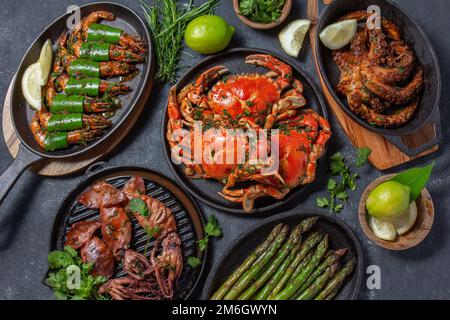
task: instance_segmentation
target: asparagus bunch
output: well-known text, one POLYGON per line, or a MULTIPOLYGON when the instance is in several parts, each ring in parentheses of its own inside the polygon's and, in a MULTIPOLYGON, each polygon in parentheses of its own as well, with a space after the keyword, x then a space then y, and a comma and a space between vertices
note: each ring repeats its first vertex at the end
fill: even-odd
POLYGON ((264 242, 257 247, 245 260, 226 280, 216 292, 212 295, 211 300, 232 300, 236 299, 243 300, 253 299, 258 300, 283 300, 287 299, 308 300, 312 299, 323 300, 331 300, 337 295, 346 278, 352 273, 355 265, 355 259, 350 260, 344 267, 340 268, 340 261, 348 252, 347 248, 336 250, 328 250, 329 244, 328 236, 315 232, 311 234, 302 243, 302 237, 316 222, 318 217, 303 220, 289 235, 289 227, 282 224, 275 226, 264 242))

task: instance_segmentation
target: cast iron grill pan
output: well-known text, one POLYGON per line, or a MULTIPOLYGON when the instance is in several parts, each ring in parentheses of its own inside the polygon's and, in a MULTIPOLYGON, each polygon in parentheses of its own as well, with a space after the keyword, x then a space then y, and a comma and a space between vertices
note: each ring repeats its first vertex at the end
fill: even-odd
MULTIPOLYGON (((183 192, 168 180, 158 174, 137 169, 126 172, 117 172, 117 174, 105 176, 101 172, 94 176, 104 176, 104 179, 91 177, 87 181, 94 181, 91 183, 83 182, 80 186, 75 189, 63 203, 56 217, 53 228, 51 242, 51 250, 59 250, 63 249, 67 234, 72 224, 81 221, 89 221, 99 219, 99 210, 89 209, 77 202, 77 197, 90 186, 101 180, 104 180, 119 189, 134 175, 139 175, 143 177, 146 185, 146 194, 160 201, 166 206, 171 209, 176 219, 178 233, 182 242, 182 246, 184 265, 183 271, 178 283, 178 289, 176 289, 174 298, 179 299, 186 299, 193 289, 200 274, 201 270, 194 270, 187 265, 187 259, 191 256, 197 256, 204 262, 205 254, 200 253, 196 242, 203 237, 203 226, 201 217, 195 205, 186 194, 183 199, 179 199, 174 193, 172 188, 177 188, 176 193, 183 192), (165 180, 166 186, 153 177, 165 180), (184 202, 191 202, 187 206, 184 202)), ((135 218, 131 218, 133 234, 130 247, 138 252, 150 257, 152 249, 155 243, 153 238, 149 241, 144 229, 139 225, 135 218)), ((117 278, 127 275, 122 269, 122 262, 116 262, 116 268, 112 278, 117 278)), ((97 233, 101 236, 99 229, 97 233)))

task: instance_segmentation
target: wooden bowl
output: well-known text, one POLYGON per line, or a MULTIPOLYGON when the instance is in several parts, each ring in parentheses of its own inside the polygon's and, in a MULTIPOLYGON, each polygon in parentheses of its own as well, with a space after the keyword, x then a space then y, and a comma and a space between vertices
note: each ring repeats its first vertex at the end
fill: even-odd
POLYGON ((405 250, 418 245, 424 240, 432 228, 434 217, 434 205, 429 192, 424 188, 419 196, 416 200, 418 211, 418 216, 416 221, 412 228, 405 234, 398 236, 394 241, 386 241, 376 237, 369 225, 367 219, 366 201, 371 191, 380 184, 391 179, 395 175, 391 174, 391 175, 382 176, 375 180, 367 187, 362 196, 359 205, 359 220, 362 228, 367 237, 377 245, 390 250, 405 250))
POLYGON ((240 19, 242 21, 247 25, 255 29, 265 30, 274 28, 278 26, 285 21, 289 14, 291 10, 292 6, 292 0, 286 0, 282 11, 279 19, 271 23, 264 24, 262 23, 257 23, 252 21, 241 14, 239 8, 239 1, 241 0, 233 0, 233 3, 234 9, 237 15, 240 19))

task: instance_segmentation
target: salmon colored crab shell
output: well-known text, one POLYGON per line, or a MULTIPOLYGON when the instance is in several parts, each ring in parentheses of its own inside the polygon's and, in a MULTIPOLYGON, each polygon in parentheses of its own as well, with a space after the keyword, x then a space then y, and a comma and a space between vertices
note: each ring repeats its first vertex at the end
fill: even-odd
MULTIPOLYGON (((244 211, 252 211, 255 198, 270 196, 279 200, 285 197, 291 189, 314 181, 316 173, 316 163, 324 151, 327 142, 332 135, 328 121, 313 110, 305 108, 306 100, 303 95, 303 87, 300 81, 294 78, 291 66, 270 55, 254 54, 246 58, 245 63, 266 67, 270 71, 265 74, 254 73, 235 75, 225 75, 230 72, 226 66, 215 66, 200 74, 196 81, 178 90, 175 86, 171 89, 168 100, 168 120, 166 137, 174 155, 186 166, 186 176, 193 178, 208 178, 220 181, 225 185, 219 194, 225 199, 242 204, 244 211), (248 147, 250 137, 242 143, 235 140, 234 145, 243 145, 246 160, 242 163, 225 163, 223 159, 238 159, 235 148, 229 148, 227 129, 243 129, 246 133, 253 129, 260 138, 262 133, 265 137, 276 136, 279 141, 279 150, 271 150, 271 144, 266 140, 258 141, 258 150, 262 149, 267 150, 270 155, 255 162, 247 160, 252 158, 252 149, 248 147), (195 150, 196 120, 203 124, 202 160, 209 159, 200 163, 194 163, 192 155, 184 154, 183 150, 195 150), (271 132, 267 133, 262 129, 278 129, 278 133, 271 132), (247 182, 248 187, 238 188, 240 182, 247 182), (189 132, 187 135, 179 135, 182 130, 189 132), (215 129, 214 134, 209 134, 210 129, 215 129), (278 162, 278 166, 273 166, 274 162, 278 162)), ((236 134, 235 139, 240 139, 242 135, 236 134)))

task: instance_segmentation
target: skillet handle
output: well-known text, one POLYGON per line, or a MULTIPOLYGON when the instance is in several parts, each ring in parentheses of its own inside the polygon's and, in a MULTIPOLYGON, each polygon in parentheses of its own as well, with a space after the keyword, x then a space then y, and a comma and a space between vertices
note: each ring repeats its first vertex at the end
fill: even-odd
POLYGON ((16 158, 9 168, 3 172, 3 173, 0 177, 0 206, 7 195, 15 183, 25 170, 33 164, 37 162, 42 159, 42 158, 21 145, 20 145, 18 154, 16 158))
POLYGON ((434 137, 429 141, 419 146, 415 147, 410 147, 404 143, 401 136, 385 136, 385 138, 407 155, 411 157, 417 156, 431 148, 439 144, 439 143, 442 138, 442 130, 440 116, 439 111, 435 111, 429 122, 433 124, 434 130, 434 137))

